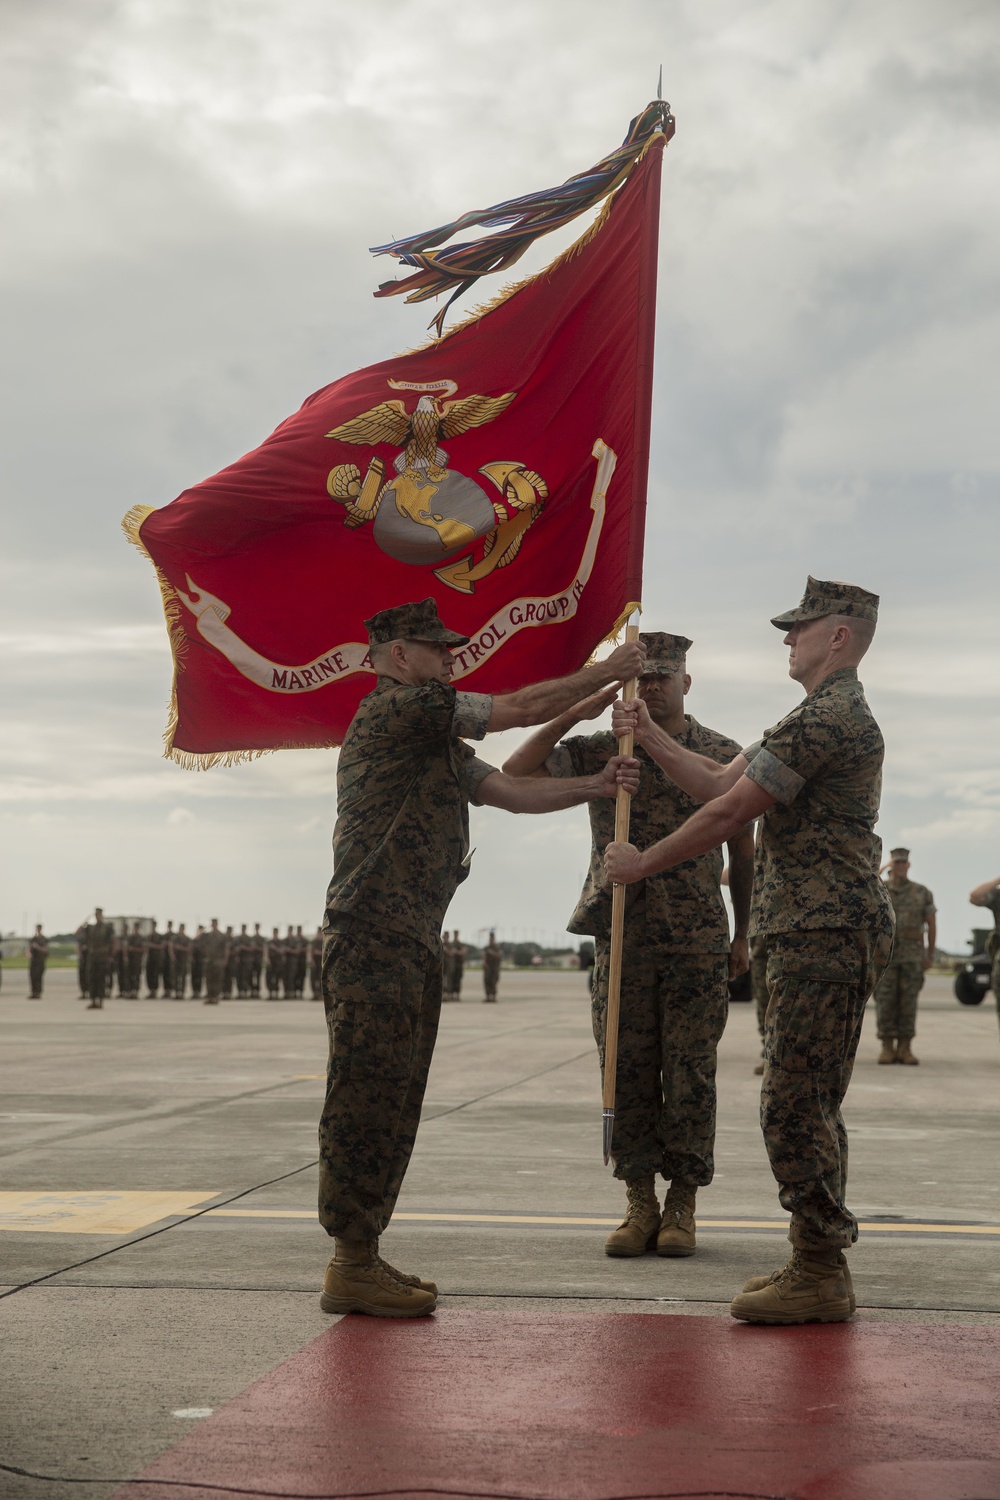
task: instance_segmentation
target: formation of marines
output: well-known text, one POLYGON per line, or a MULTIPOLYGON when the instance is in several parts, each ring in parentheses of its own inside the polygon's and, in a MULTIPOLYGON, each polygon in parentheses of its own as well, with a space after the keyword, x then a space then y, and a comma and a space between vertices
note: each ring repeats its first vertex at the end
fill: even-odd
MULTIPOLYGON (((852 1317, 856 1301, 846 1255, 859 1233, 846 1201, 848 1142, 842 1114, 867 1002, 880 986, 879 1031, 897 1061, 909 1061, 915 1021, 912 965, 933 955, 933 898, 909 880, 906 850, 893 850, 889 882, 882 881, 878 819, 884 746, 857 673, 876 632, 879 597, 861 587, 809 578, 800 605, 771 619, 789 649, 789 675, 805 694, 791 712, 748 747, 686 713, 688 637, 652 632, 569 678, 494 698, 451 687, 452 651, 467 639, 443 626, 432 599, 383 611, 366 622, 377 682, 358 708, 340 754, 333 876, 327 894, 323 995, 329 1033, 327 1094, 320 1125, 320 1222, 335 1241, 320 1303, 326 1311, 416 1317, 434 1309, 435 1283, 394 1269, 379 1253, 413 1147, 446 979, 440 920, 470 865, 468 802, 537 813, 588 802, 592 829, 591 869, 569 928, 594 938, 593 1031, 602 1065, 608 988, 611 888, 627 887, 613 1159, 625 1192, 625 1218, 604 1245, 611 1257, 692 1255, 697 1249, 696 1194, 714 1175, 716 1052, 726 1017, 726 986, 752 963, 763 1037, 761 1127, 780 1201, 790 1216, 791 1257, 783 1267, 750 1278, 732 1301, 732 1316, 749 1323, 837 1322, 852 1317), (516 725, 541 725, 499 772, 476 755, 468 742, 516 725), (639 678, 636 699, 612 704, 612 732, 571 732, 602 713, 624 680, 639 678), (615 843, 613 805, 619 785, 631 795, 631 843, 615 843), (720 893, 723 845, 727 845, 735 928, 731 937, 720 893), (635 756, 617 755, 620 736, 634 736, 635 756), (893 964, 896 921, 904 938, 893 964)), ((1000 968, 1000 881, 972 893, 996 918, 995 968, 1000 968)))
MULTIPOLYGON (((322 929, 307 937, 302 926, 289 925, 284 937, 275 926, 270 937, 263 936, 260 924, 243 924, 237 933, 231 925, 221 930, 217 919, 188 935, 185 924, 169 921, 163 931, 154 923, 146 933, 138 921, 120 935, 97 907, 93 919, 77 929, 79 993, 90 1001, 88 1008, 100 1009, 117 987, 119 998, 139 1000, 145 982, 145 998, 200 999, 209 1005, 230 998, 259 998, 265 989, 269 1000, 300 998, 306 994, 307 980, 311 999, 321 999, 322 929)), ((38 994, 32 977, 32 997, 40 997, 44 960, 40 946, 38 950, 38 994)))

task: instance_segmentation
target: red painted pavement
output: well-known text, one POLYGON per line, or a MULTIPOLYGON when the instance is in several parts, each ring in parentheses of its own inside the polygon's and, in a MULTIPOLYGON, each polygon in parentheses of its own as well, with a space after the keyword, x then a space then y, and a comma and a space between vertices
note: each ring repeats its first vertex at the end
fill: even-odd
POLYGON ((525 1497, 535 1500, 601 1500, 605 1497, 753 1496, 800 1500, 1000 1500, 1000 1332, 991 1328, 871 1322, 783 1329, 747 1327, 725 1319, 668 1315, 453 1311, 410 1323, 349 1316, 210 1417, 120 1494, 121 1500, 212 1500, 215 1484, 239 1495, 525 1497))

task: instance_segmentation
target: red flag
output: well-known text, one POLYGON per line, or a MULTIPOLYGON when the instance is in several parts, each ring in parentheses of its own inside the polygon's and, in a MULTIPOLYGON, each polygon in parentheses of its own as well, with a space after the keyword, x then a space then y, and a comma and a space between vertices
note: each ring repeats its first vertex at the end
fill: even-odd
POLYGON ((657 148, 646 150, 587 235, 550 267, 429 346, 343 377, 313 395, 258 448, 157 511, 137 506, 125 520, 126 531, 153 560, 161 583, 175 662, 174 701, 166 752, 185 765, 207 765, 264 749, 338 745, 372 679, 363 620, 382 608, 434 595, 443 621, 472 639, 456 656, 455 680, 478 692, 502 692, 577 669, 639 601, 650 419, 660 161, 657 148))

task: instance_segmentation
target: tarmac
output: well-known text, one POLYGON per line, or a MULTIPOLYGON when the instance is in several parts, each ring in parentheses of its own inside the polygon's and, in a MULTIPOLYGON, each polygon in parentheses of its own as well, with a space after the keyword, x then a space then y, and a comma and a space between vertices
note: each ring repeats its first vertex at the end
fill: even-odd
POLYGON ((317 1293, 331 1245, 315 1221, 315 1143, 326 1053, 322 1007, 312 1002, 109 1001, 100 1013, 84 1008, 72 971, 51 972, 43 1001, 28 1001, 24 973, 5 971, 0 999, 0 1492, 8 1500, 60 1497, 371 1496, 494 1496, 505 1500, 716 1495, 815 1500, 993 1500, 1000 1495, 1000 1041, 992 996, 980 1008, 957 1005, 947 978, 932 976, 922 996, 916 1068, 879 1067, 871 1006, 845 1113, 851 1140, 850 1202, 863 1228, 850 1258, 860 1307, 851 1324, 754 1330, 731 1320, 728 1303, 746 1277, 784 1263, 785 1227, 757 1125, 759 1047, 752 1006, 734 1004, 720 1052, 717 1176, 698 1196, 699 1252, 687 1260, 608 1260, 602 1240, 621 1217, 623 1190, 602 1163, 600 1092, 584 977, 575 972, 503 973, 498 1006, 480 1004, 480 975, 467 972, 463 1003, 446 1006, 415 1155, 383 1252, 396 1266, 434 1278, 442 1289, 436 1316, 410 1323, 323 1316, 317 1293))

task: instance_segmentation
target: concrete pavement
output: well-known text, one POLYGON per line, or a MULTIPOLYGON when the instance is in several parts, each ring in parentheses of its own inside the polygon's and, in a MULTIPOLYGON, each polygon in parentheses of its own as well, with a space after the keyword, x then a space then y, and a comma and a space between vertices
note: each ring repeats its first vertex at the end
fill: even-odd
MULTIPOLYGON (((93 1013, 75 999, 75 974, 53 972, 40 1003, 20 998, 17 973, 7 972, 0 1000, 0 1284, 0 1324, 6 1355, 0 1367, 0 1463, 72 1480, 58 1491, 103 1497, 173 1444, 201 1418, 177 1413, 213 1411, 327 1328, 316 1293, 330 1246, 314 1219, 315 1135, 326 1050, 321 1006, 308 1002, 233 1002, 211 1009, 192 1002, 115 1000, 93 1013)), ((608 1261, 602 1239, 620 1216, 623 1191, 600 1162, 600 1092, 584 982, 579 973, 504 974, 498 1007, 480 1004, 478 974, 467 975, 464 1003, 446 1008, 415 1158, 383 1249, 395 1264, 436 1278, 443 1310, 634 1311, 727 1316, 729 1299, 746 1276, 784 1262, 783 1222, 756 1122, 758 1045, 750 1006, 734 1006, 720 1054, 720 1111, 716 1182, 699 1195, 699 1254, 688 1260, 608 1261)), ((1000 1324, 1000 1048, 994 1006, 960 1007, 944 979, 931 979, 922 999, 917 1068, 878 1068, 871 1012, 846 1110, 851 1139, 851 1202, 866 1228, 851 1258, 863 1320, 1000 1324)), ((4 1492, 14 1500, 51 1492, 51 1483, 7 1473, 4 1492)))

